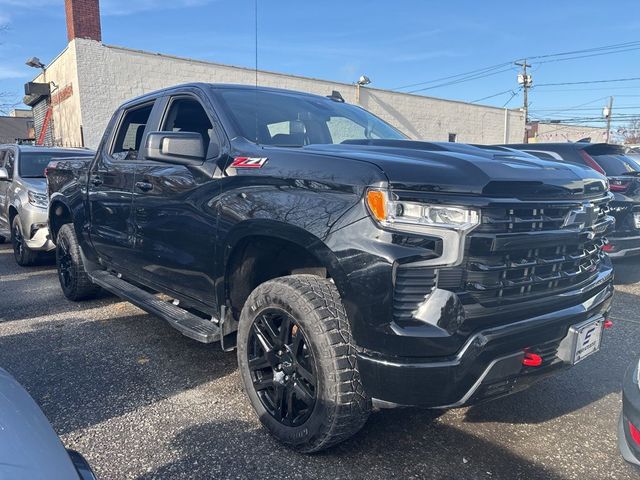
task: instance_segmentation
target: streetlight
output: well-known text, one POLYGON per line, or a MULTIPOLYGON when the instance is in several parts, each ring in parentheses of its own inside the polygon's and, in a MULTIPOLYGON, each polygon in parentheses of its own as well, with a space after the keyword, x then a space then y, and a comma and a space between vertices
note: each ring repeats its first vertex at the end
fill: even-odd
POLYGON ((27 66, 40 69, 44 71, 46 66, 42 63, 38 57, 31 57, 25 62, 27 66))
POLYGON ((365 86, 370 84, 371 82, 370 78, 365 75, 361 75, 357 82, 356 83, 356 103, 359 104, 360 102, 360 90, 362 86, 365 86))

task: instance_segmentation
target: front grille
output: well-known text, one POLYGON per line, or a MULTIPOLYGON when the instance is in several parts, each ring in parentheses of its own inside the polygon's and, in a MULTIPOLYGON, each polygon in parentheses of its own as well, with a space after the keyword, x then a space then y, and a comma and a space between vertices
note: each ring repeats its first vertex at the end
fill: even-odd
POLYGON ((400 265, 396 268, 394 289, 393 308, 394 321, 411 321, 413 317, 413 313, 418 307, 433 290, 436 282, 436 274, 434 270, 417 267, 412 267, 404 265, 400 265))
POLYGON ((487 308, 501 307, 556 294, 588 285, 598 274, 605 255, 601 250, 607 242, 604 236, 611 223, 608 204, 607 197, 593 202, 529 202, 525 204, 493 206, 483 209, 481 213, 482 223, 468 235, 464 262, 459 266, 436 269, 413 266, 409 263, 396 267, 393 303, 393 316, 396 321, 411 322, 419 306, 435 287, 460 294, 464 305, 479 304, 487 308))
POLYGON ((585 207, 581 204, 542 204, 527 206, 490 208, 483 212, 482 224, 472 233, 466 264, 466 279, 464 287, 477 302, 488 308, 549 295, 587 283, 598 273, 600 264, 604 256, 601 248, 607 243, 603 236, 608 224, 608 207, 605 199, 585 207))

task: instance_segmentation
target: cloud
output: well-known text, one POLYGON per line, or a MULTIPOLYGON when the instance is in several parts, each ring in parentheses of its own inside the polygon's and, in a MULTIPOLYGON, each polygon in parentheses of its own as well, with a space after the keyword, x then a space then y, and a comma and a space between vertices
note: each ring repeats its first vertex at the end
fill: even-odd
POLYGON ((0 80, 12 79, 19 78, 24 78, 29 76, 24 70, 20 70, 12 67, 8 67, 4 65, 0 65, 0 80))

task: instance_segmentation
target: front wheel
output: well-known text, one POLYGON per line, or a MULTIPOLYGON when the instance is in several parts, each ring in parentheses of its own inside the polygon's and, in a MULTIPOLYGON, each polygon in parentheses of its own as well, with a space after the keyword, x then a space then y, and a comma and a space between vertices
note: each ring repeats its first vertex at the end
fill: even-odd
POLYGON ((238 333, 238 359, 242 380, 251 403, 263 424, 280 442, 293 449, 307 453, 323 450, 347 439, 360 430, 367 420, 371 407, 371 403, 362 386, 357 366, 356 354, 345 310, 335 286, 328 280, 311 275, 294 275, 271 280, 257 287, 248 298, 242 311, 238 333))
POLYGON ((15 215, 12 221, 11 239, 15 259, 17 264, 21 266, 31 266, 35 264, 38 258, 38 252, 30 249, 26 243, 19 215, 15 215))
POLYGON ((100 287, 92 283, 85 269, 80 250, 72 224, 66 224, 61 227, 56 239, 56 264, 61 287, 66 298, 73 301, 78 301, 94 297, 101 291, 100 287))

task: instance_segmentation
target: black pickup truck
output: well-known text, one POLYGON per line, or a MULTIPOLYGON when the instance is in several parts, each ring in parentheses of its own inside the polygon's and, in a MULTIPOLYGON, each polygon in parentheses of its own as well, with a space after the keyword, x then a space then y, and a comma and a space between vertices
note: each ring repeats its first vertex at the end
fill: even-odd
POLYGON ((166 320, 185 335, 201 342, 220 342, 223 349, 237 349, 240 372, 248 396, 264 426, 284 444, 305 453, 320 450, 346 439, 363 426, 372 408, 412 405, 439 408, 459 407, 516 392, 547 375, 578 362, 599 349, 613 293, 611 263, 602 249, 613 218, 608 215, 608 181, 592 169, 542 160, 523 153, 408 140, 403 134, 363 109, 345 103, 337 91, 326 97, 275 89, 225 85, 191 84, 151 93, 122 105, 109 123, 94 160, 61 160, 48 165, 49 221, 61 286, 68 299, 81 300, 105 289, 166 320))

